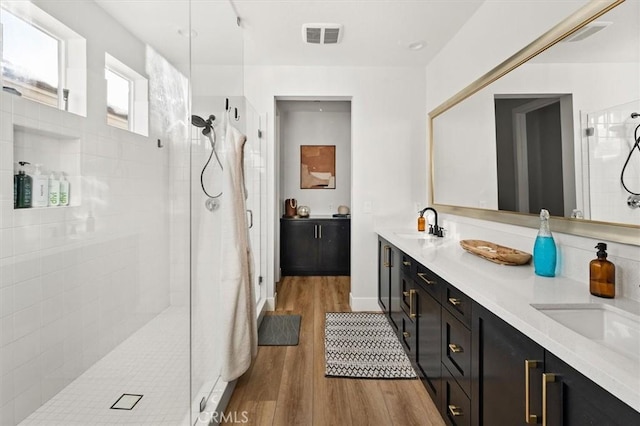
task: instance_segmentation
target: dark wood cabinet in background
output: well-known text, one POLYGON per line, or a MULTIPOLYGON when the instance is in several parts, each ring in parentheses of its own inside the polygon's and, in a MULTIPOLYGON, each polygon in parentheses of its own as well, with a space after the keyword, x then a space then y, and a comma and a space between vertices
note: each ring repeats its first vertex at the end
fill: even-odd
POLYGON ((350 219, 286 219, 282 218, 281 223, 281 251, 280 262, 282 276, 301 275, 350 275, 350 219))

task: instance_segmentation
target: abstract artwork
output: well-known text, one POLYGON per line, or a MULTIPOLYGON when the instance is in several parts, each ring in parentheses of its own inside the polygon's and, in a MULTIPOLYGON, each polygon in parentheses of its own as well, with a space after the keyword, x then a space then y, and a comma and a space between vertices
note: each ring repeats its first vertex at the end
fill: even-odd
POLYGON ((335 189, 335 145, 301 145, 300 189, 335 189))

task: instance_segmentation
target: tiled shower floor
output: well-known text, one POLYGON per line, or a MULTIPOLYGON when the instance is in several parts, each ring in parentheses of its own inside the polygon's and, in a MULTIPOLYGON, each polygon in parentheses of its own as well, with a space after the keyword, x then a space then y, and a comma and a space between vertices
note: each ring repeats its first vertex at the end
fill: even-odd
POLYGON ((189 425, 189 324, 187 308, 170 307, 141 328, 23 421, 20 425, 68 426, 73 425, 161 425, 172 426, 189 425), (131 411, 109 409, 123 393, 144 395, 131 411))

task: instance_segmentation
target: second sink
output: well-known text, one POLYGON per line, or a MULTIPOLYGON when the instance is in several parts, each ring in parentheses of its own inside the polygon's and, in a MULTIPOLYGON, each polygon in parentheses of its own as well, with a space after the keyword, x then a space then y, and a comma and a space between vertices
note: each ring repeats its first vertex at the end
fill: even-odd
POLYGON ((609 305, 596 303, 588 304, 532 304, 531 306, 561 324, 582 335, 634 360, 640 360, 640 316, 609 305))

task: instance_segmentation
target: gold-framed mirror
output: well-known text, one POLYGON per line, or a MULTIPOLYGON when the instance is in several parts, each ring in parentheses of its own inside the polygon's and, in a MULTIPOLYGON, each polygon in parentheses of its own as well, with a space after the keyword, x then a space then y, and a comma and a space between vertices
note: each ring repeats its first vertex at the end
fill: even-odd
MULTIPOLYGON (((640 2, 619 0, 592 0, 582 8, 429 113, 431 171, 430 176, 430 204, 441 212, 534 228, 539 225, 538 213, 541 206, 553 210, 552 227, 559 232, 640 246, 640 208, 632 209, 627 205, 627 193, 618 181, 624 161, 634 144, 633 130, 640 125, 640 117, 631 119, 631 112, 640 112, 640 2)), ((640 152, 631 157, 626 174, 626 186, 640 193, 640 152)))

